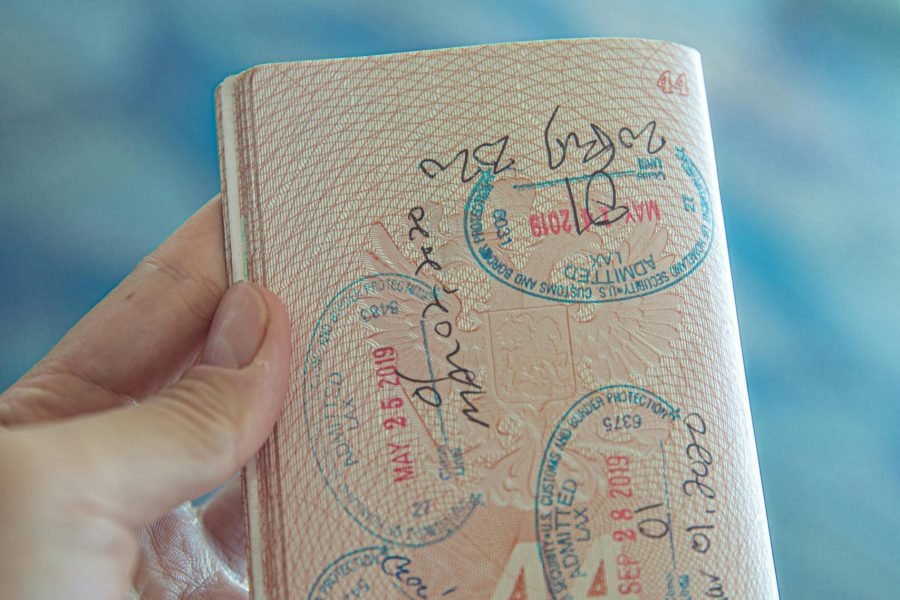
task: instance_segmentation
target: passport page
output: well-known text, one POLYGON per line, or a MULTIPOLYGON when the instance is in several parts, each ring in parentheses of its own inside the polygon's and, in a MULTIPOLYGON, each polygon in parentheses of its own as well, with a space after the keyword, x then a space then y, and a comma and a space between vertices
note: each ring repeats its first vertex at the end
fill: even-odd
POLYGON ((778 598, 741 355, 700 57, 694 50, 661 41, 587 39, 506 44, 359 58, 264 65, 225 80, 216 94, 231 279, 257 281, 280 295, 291 315, 294 356, 289 398, 274 433, 245 473, 251 587, 254 598, 645 599, 778 598))

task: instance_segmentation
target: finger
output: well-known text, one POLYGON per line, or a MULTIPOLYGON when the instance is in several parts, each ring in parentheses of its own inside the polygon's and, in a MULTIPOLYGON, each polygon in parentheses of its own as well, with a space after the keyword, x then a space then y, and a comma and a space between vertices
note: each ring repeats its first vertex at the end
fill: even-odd
POLYGON ((133 579, 136 598, 180 598, 225 600, 232 598, 246 600, 247 596, 245 585, 230 573, 214 550, 210 548, 201 532, 194 509, 186 504, 168 513, 148 527, 142 528, 138 533, 140 556, 133 579))
POLYGON ((229 289, 219 306, 199 362, 177 382, 158 395, 138 405, 39 427, 48 445, 76 457, 83 484, 84 502, 128 526, 136 527, 153 521, 172 507, 215 488, 248 461, 264 441, 282 407, 288 384, 290 349, 290 326, 285 310, 274 294, 249 283, 240 283, 229 289))
POLYGON ((240 477, 233 477, 199 512, 199 519, 206 533, 206 537, 221 559, 239 579, 245 580, 247 575, 246 568, 245 531, 242 482, 240 477))
POLYGON ((177 230, 173 235, 148 257, 73 328, 46 357, 0 398, 0 426, 58 418, 109 408, 156 392, 166 386, 190 365, 207 331, 211 317, 226 286, 223 233, 220 200, 214 198, 177 230))

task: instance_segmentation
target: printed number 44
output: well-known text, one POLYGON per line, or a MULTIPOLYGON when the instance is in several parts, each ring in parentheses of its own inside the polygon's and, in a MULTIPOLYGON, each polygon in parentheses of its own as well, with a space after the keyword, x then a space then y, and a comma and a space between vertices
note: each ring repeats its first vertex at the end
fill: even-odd
POLYGON ((657 81, 657 86, 664 94, 672 94, 677 93, 682 96, 689 96, 688 80, 685 73, 679 73, 674 76, 670 70, 665 70, 660 75, 657 81))

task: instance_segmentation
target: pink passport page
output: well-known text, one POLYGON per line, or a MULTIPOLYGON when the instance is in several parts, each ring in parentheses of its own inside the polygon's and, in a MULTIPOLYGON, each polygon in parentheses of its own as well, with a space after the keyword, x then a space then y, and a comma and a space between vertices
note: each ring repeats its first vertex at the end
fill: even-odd
POLYGON ((673 43, 624 39, 585 39, 492 45, 369 57, 263 65, 226 79, 216 94, 228 261, 231 279, 258 281, 281 296, 291 315, 294 356, 289 398, 273 434, 244 474, 251 589, 253 598, 644 599, 774 599, 778 596, 744 374, 700 58, 696 51, 673 43))

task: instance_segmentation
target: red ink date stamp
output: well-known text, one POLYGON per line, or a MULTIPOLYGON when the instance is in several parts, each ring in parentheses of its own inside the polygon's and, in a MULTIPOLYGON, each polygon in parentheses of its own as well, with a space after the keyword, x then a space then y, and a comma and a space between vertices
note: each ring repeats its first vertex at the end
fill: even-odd
MULTIPOLYGON (((392 386, 400 387, 399 377, 397 373, 397 352, 392 346, 375 348, 372 352, 375 368, 376 384, 379 389, 392 386)), ((416 475, 415 466, 410 444, 398 444, 388 440, 387 447, 393 472, 390 476, 395 484, 414 479, 416 475)), ((404 399, 402 395, 397 395, 380 400, 380 407, 383 416, 381 422, 384 430, 389 431, 406 428, 408 424, 407 418, 402 412, 404 405, 404 399)))

